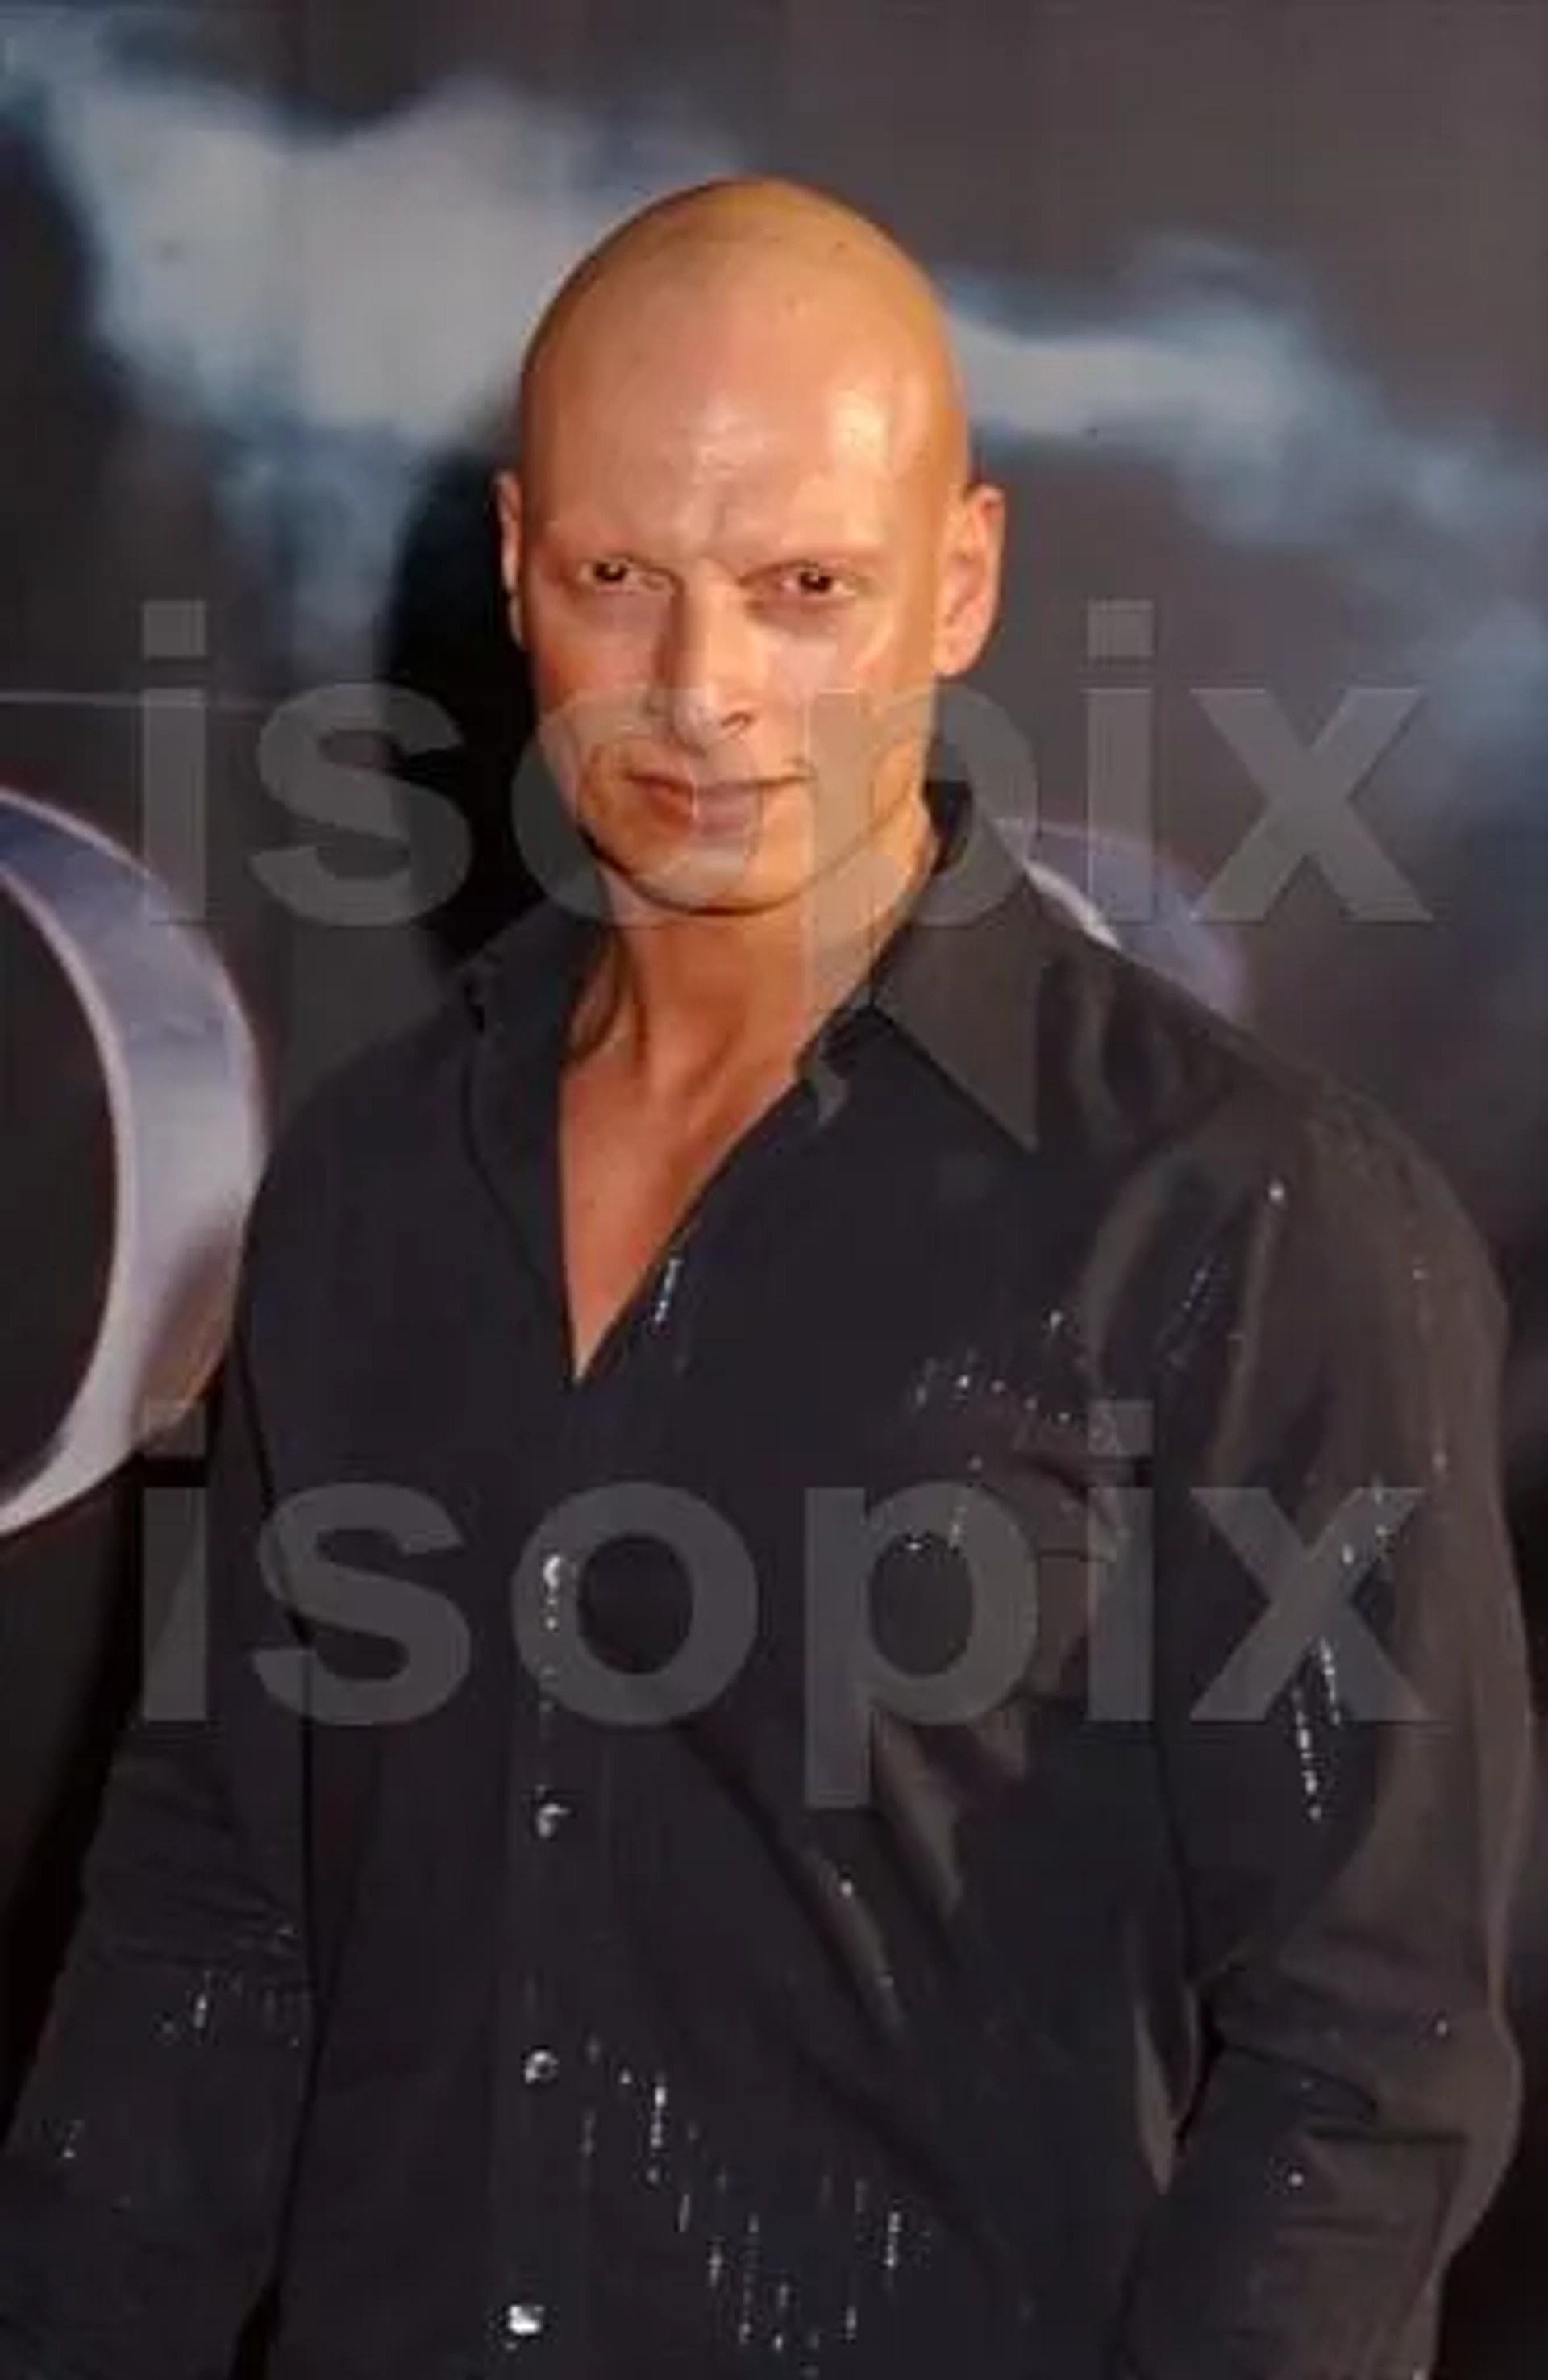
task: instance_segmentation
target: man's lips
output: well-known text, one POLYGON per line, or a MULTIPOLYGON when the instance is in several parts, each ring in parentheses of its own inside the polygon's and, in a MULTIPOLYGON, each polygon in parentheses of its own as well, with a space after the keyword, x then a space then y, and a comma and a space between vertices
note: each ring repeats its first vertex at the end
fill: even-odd
POLYGON ((790 782, 785 779, 701 782, 663 772, 629 771, 630 782, 689 818, 702 823, 734 822, 740 824, 754 819, 761 808, 790 782))
POLYGON ((630 771, 629 775, 632 782, 675 794, 682 798, 733 799, 753 799, 767 795, 786 781, 783 779, 751 779, 700 780, 666 771, 630 771))

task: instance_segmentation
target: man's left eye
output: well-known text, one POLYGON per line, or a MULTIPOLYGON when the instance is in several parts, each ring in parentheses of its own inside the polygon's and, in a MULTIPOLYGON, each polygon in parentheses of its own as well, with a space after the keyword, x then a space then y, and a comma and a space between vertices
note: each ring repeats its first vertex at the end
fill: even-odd
POLYGON ((835 572, 819 565, 800 565, 788 574, 787 584, 799 595, 819 598, 826 597, 838 592, 841 583, 835 572))

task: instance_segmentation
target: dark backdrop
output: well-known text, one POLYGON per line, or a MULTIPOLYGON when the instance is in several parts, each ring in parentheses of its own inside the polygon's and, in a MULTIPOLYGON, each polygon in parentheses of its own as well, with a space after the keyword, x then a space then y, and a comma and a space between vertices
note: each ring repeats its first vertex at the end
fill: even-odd
MULTIPOLYGON (((218 1281, 177 1363, 159 1363, 142 1429, 91 1490, 18 1525, 18 1504, 89 1362, 123 1217, 126 1151, 68 952, 90 969, 103 921, 67 857, 73 822, 149 855, 251 1021, 275 1120, 337 1060, 423 1006, 446 965, 522 894, 506 795, 528 727, 524 687, 500 638, 482 472, 489 427, 542 298, 593 234, 664 187, 751 168, 817 180, 876 213, 936 273, 957 316, 985 457, 1016 506, 1006 618, 979 684, 1014 730, 1023 766, 1009 798, 1039 856, 1091 893, 1134 946, 1271 1037, 1375 1092, 1448 1167, 1491 1239, 1513 1298, 1509 1475, 1534 1643, 1542 1652, 1548 1514, 1548 10, 1536 0, 911 0, 440 1, 179 6, 0 7, 0 888, 16 893, 23 796, 47 805, 61 855, 48 911, 0 900, 1 1244, 8 1325, 0 1344, 0 1887, 13 2077, 55 1955, 113 1724, 197 1510, 199 1420, 166 1433, 218 1350, 218 1281), (1367 830, 1377 861, 1294 859, 1319 766, 1367 830), (356 903, 353 931, 307 914, 273 864, 303 853, 356 903), (1219 871, 1258 830, 1244 897, 1219 871), (366 687, 404 689, 374 731, 366 687)), ((1468 2380, 1540 2374, 1548 2304, 1535 2243, 1548 2155, 1548 1886, 1540 1852, 1522 1911, 1518 1983, 1533 2088, 1518 2168, 1454 2288, 1447 2372, 1468 2380)), ((186 1189, 191 1146, 164 1123, 138 1190, 174 1203, 186 1189)), ((206 1084, 205 1150, 241 1122, 206 1084)))

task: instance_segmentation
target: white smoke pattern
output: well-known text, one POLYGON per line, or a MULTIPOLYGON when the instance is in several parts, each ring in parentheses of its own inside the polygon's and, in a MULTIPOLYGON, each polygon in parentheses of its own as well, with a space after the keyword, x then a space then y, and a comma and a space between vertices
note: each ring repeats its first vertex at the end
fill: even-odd
MULTIPOLYGON (((307 652, 343 651, 368 628, 428 462, 477 441, 506 396, 530 324, 576 254, 611 222, 664 188, 737 170, 738 161, 707 135, 663 129, 642 155, 639 125, 611 176, 605 124, 477 79, 445 83, 363 130, 291 121, 270 102, 136 56, 108 18, 20 11, 7 18, 2 102, 45 149, 95 258, 98 337, 170 407, 189 408, 222 435, 229 496, 245 533, 292 570, 297 634, 307 652)), ((1165 472, 1201 527, 1232 545, 1316 552, 1388 624, 1393 665, 1427 692, 1449 736, 1469 748, 1519 749, 1548 716, 1548 618, 1541 601, 1548 480, 1541 456, 1508 450, 1486 425, 1419 430, 1403 420, 1379 385, 1332 352, 1306 291, 1238 249, 1179 239, 1153 243, 1105 304, 1027 327, 1025 295, 945 275, 977 421, 991 435, 1077 460, 1123 455, 1165 472)))
POLYGON ((1012 439, 1159 466, 1172 477, 1195 519, 1226 544, 1320 554, 1390 622, 1394 656, 1435 701, 1450 736, 1460 745, 1521 746, 1548 715, 1548 620, 1540 597, 1548 558, 1548 469, 1540 455, 1512 452, 1488 426, 1422 431, 1404 422, 1377 385, 1331 352, 1307 294, 1291 276, 1222 243, 1176 238, 1152 240, 1120 294, 1115 318, 1035 336, 979 313, 958 319, 958 341, 980 425, 1012 439))
POLYGON ((96 269, 97 336, 172 412, 188 411, 224 435, 228 496, 246 537, 292 573, 297 645, 313 660, 352 653, 390 577, 407 515, 433 459, 477 442, 509 395, 529 328, 577 255, 619 215, 657 190, 733 170, 711 145, 663 136, 650 153, 651 182, 608 184, 594 122, 468 79, 445 84, 380 125, 359 132, 291 124, 268 102, 191 77, 135 65, 108 22, 37 15, 8 30, 2 99, 41 143, 73 203, 96 269))

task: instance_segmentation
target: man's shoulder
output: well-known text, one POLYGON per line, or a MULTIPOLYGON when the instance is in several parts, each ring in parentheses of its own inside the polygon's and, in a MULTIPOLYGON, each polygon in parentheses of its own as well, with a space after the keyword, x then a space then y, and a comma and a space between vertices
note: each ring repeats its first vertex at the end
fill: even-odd
POLYGON ((1488 1278, 1492 1271, 1479 1230, 1443 1162, 1376 1098, 1305 1056, 1290 1052, 1134 957, 1073 929, 1058 937, 1051 1024, 1043 1035, 1044 1080, 1051 1068, 1058 1085, 1048 1103, 1052 1118, 1060 1103, 1079 1113, 1093 1142, 1123 1153, 1142 1172, 1152 1168, 1216 1231, 1268 1219, 1267 1229, 1342 1259, 1335 1270, 1354 1269, 1380 1251, 1385 1269, 1401 1244, 1417 1274, 1432 1259, 1488 1278))
POLYGON ((498 1019, 529 1017, 554 990, 554 970, 563 964, 569 929, 549 902, 523 913, 448 973, 421 1013, 376 1036, 334 1064, 293 1100, 274 1135, 251 1215, 249 1238, 273 1245, 301 1237, 313 1245, 327 1215, 343 1217, 411 1188, 461 1125, 468 1070, 483 1031, 498 1019))

